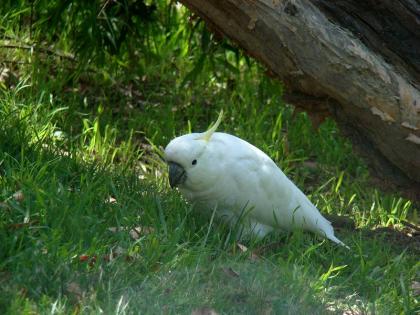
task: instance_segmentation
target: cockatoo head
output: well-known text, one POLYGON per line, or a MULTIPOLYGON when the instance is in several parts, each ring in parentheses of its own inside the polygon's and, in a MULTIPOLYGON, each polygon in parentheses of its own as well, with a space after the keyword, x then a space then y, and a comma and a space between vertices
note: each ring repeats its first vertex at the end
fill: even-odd
POLYGON ((218 154, 212 148, 212 137, 220 123, 222 119, 223 111, 221 111, 215 124, 204 133, 194 133, 183 135, 172 140, 165 149, 165 159, 169 167, 169 181, 172 188, 177 186, 182 190, 193 191, 197 191, 205 188, 212 183, 212 180, 218 176, 219 170, 216 159, 218 154))

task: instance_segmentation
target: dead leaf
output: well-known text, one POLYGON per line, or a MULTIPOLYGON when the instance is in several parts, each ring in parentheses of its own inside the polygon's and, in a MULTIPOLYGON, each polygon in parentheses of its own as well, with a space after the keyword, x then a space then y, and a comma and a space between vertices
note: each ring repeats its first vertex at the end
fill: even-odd
POLYGON ((192 310, 191 315, 218 315, 218 313, 213 309, 209 307, 201 307, 192 310))
POLYGON ((245 253, 249 251, 249 257, 248 258, 252 261, 258 261, 260 258, 257 254, 248 250, 248 248, 244 245, 240 243, 237 243, 237 245, 241 252, 245 253))
POLYGON ((413 223, 406 220, 401 220, 401 224, 402 224, 407 227, 413 230, 414 232, 415 230, 415 234, 419 234, 420 232, 420 226, 417 225, 413 223))
POLYGON ((113 204, 117 203, 117 201, 114 197, 110 196, 109 195, 105 202, 106 203, 113 204))
POLYGON ((31 226, 38 223, 40 221, 36 220, 31 221, 22 223, 18 223, 10 224, 8 226, 9 229, 19 229, 25 227, 31 226))
POLYGON ((82 262, 88 262, 88 265, 91 267, 93 267, 95 264, 97 260, 97 256, 95 255, 90 256, 85 254, 79 256, 79 261, 82 262))
POLYGON ((238 248, 242 251, 240 252, 244 252, 248 251, 248 248, 244 245, 240 243, 237 243, 238 248))
POLYGON ((103 259, 107 262, 111 261, 119 256, 123 255, 125 253, 125 249, 119 246, 114 247, 116 248, 111 249, 111 250, 110 254, 104 256, 103 259))
POLYGON ((83 292, 80 286, 77 282, 69 282, 66 287, 66 291, 72 295, 78 300, 82 300, 81 299, 83 295, 83 292))
POLYGON ((15 200, 19 202, 23 201, 25 197, 22 191, 20 190, 18 191, 16 191, 12 196, 15 200))
POLYGON ((257 253, 251 252, 251 256, 250 254, 249 259, 252 261, 257 261, 261 258, 256 254, 257 253))
POLYGON ((416 281, 413 281, 410 286, 414 296, 420 296, 420 282, 416 281))
POLYGON ((132 239, 137 240, 143 235, 147 235, 152 233, 154 232, 154 228, 145 226, 146 227, 136 227, 130 230, 129 233, 132 239))
POLYGON ((120 246, 116 246, 115 249, 114 248, 112 252, 115 254, 113 255, 121 255, 125 253, 126 251, 125 249, 120 246))
POLYGON ((222 268, 223 272, 227 275, 231 277, 239 277, 239 273, 235 271, 230 267, 224 267, 226 268, 222 268))
POLYGON ((154 232, 156 230, 152 227, 144 226, 145 227, 139 226, 131 229, 130 229, 127 227, 112 227, 108 228, 109 231, 113 233, 116 233, 120 231, 127 231, 128 229, 130 237, 134 240, 138 240, 141 236, 150 234, 154 232))
POLYGON ((89 266, 92 267, 94 266, 97 260, 97 256, 95 255, 93 255, 88 263, 89 266))
POLYGON ((6 68, 2 68, 0 71, 0 82, 2 83, 6 82, 10 75, 10 69, 6 68))

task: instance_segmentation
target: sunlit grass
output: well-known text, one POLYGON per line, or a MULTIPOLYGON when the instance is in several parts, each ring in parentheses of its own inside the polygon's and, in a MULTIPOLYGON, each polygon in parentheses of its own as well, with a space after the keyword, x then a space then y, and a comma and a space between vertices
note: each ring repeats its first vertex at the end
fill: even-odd
MULTIPOLYGON (((155 313, 164 308, 171 313, 187 313, 206 304, 222 312, 258 312, 271 309, 275 312, 306 313, 310 310, 314 313, 337 312, 355 307, 360 310, 387 313, 413 310, 416 300, 410 287, 416 276, 416 254, 399 244, 388 243, 379 235, 367 235, 361 230, 339 230, 339 236, 353 249, 349 252, 308 234, 273 235, 261 243, 250 243, 250 252, 277 241, 279 245, 260 254, 256 261, 250 261, 247 254, 240 251, 226 229, 217 221, 208 229, 209 218, 192 209, 173 191, 168 188, 164 163, 159 160, 159 149, 148 142, 141 144, 133 136, 123 139, 120 134, 134 135, 135 131, 119 133, 118 122, 105 119, 100 109, 80 120, 80 135, 68 134, 59 116, 68 114, 65 105, 59 110, 41 97, 35 102, 26 96, 24 88, 16 94, 4 94, 1 119, 2 211, 1 253, 2 287, 2 308, 12 313, 28 312, 68 312, 76 307, 86 312, 111 312, 136 311, 155 313), (133 240, 127 232, 135 226, 148 231, 133 240), (23 201, 12 197, 16 191, 22 191, 23 201), (119 233, 108 230, 120 226, 119 233), (145 293, 148 299, 135 298, 145 293)), ((286 137, 272 137, 279 129, 279 116, 285 126, 290 126, 288 107, 279 107, 277 117, 265 111, 267 132, 258 133, 249 121, 236 115, 234 102, 227 110, 226 128, 264 148, 310 196, 323 213, 349 214, 361 228, 396 225, 414 209, 410 203, 396 196, 384 195, 369 186, 363 163, 352 157, 353 163, 342 166, 327 162, 329 151, 310 157, 319 165, 314 169, 305 169, 305 152, 325 141, 335 141, 347 155, 348 146, 341 138, 325 140, 321 131, 298 141, 305 144, 305 150, 294 154, 286 151, 279 156, 286 140, 294 148, 294 133, 311 126, 304 116, 294 122, 302 125, 288 128, 286 137), (270 147, 269 140, 277 143, 270 147)), ((157 133, 154 138, 157 143, 162 142, 163 134, 157 133)), ((174 129, 167 137, 179 133, 174 129)), ((162 125, 166 116, 162 111, 162 125)))

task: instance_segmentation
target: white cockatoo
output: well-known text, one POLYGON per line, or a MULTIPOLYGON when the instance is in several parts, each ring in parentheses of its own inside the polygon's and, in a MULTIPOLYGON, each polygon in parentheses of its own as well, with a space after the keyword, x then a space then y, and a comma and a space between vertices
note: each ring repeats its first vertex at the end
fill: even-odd
POLYGON ((322 216, 318 210, 305 195, 277 166, 270 157, 253 145, 235 136, 226 133, 216 132, 222 118, 222 111, 217 121, 209 130, 203 133, 191 133, 173 139, 165 149, 165 159, 169 166, 169 181, 171 187, 177 187, 183 196, 190 202, 202 209, 226 220, 231 224, 240 224, 243 235, 262 237, 275 229, 282 229, 288 231, 298 228, 311 231, 329 239, 338 244, 347 246, 334 235, 333 227, 330 222, 322 216))

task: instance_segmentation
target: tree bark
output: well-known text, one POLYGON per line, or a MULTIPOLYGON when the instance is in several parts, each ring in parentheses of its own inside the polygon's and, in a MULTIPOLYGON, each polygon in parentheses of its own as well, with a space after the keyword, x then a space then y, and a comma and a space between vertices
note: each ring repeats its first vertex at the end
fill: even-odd
POLYGON ((281 79, 285 86, 285 100, 312 113, 327 111, 335 119, 343 133, 351 139, 355 147, 365 157, 377 176, 388 184, 406 193, 413 199, 420 200, 420 12, 420 4, 415 0, 369 0, 365 1, 349 0, 337 1, 301 0, 182 0, 180 1, 205 20, 211 30, 223 34, 235 42, 249 54, 261 62, 275 75, 281 79))

